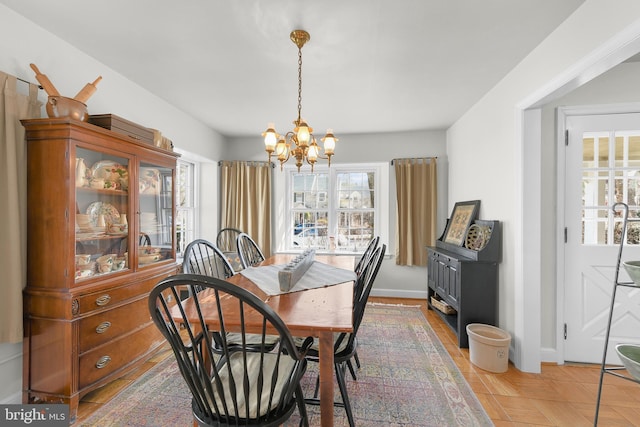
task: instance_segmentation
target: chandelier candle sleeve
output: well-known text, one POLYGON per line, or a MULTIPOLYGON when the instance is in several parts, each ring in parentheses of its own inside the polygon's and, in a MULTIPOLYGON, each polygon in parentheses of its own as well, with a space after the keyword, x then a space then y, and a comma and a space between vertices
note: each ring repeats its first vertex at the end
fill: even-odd
POLYGON ((283 170, 283 164, 294 156, 298 172, 305 161, 311 165, 312 173, 318 158, 327 160, 330 167, 331 157, 335 152, 335 143, 339 140, 334 135, 332 129, 328 129, 326 134, 321 140, 324 145, 324 157, 320 153, 320 149, 313 134, 313 130, 301 116, 302 92, 302 46, 311 39, 309 33, 303 30, 295 30, 290 33, 290 38, 298 48, 298 117, 293 121, 294 129, 283 135, 277 134, 274 123, 269 123, 266 131, 262 133, 265 145, 265 150, 268 154, 269 162, 274 152, 283 170))

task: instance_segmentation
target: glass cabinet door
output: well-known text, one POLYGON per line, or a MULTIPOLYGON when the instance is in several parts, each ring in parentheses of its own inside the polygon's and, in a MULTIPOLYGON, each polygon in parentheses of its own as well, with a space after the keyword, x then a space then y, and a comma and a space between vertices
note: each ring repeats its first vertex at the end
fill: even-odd
POLYGON ((98 275, 112 274, 129 268, 129 228, 128 223, 130 207, 129 200, 129 173, 130 159, 77 146, 76 150, 75 167, 75 216, 75 275, 76 282, 98 275))
POLYGON ((144 266, 164 260, 173 258, 173 169, 169 167, 142 162, 138 173, 139 181, 139 232, 138 266, 144 266))

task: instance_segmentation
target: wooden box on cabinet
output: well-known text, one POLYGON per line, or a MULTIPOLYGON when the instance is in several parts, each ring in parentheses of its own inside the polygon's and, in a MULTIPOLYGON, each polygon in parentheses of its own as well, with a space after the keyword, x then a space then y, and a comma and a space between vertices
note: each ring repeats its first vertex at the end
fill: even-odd
POLYGON ((28 164, 28 187, 27 286, 25 290, 25 324, 23 384, 23 403, 49 402, 70 404, 70 418, 75 419, 80 398, 87 393, 129 372, 148 359, 165 342, 151 321, 147 306, 148 294, 156 283, 177 271, 175 255, 174 185, 177 155, 134 140, 124 135, 87 123, 65 119, 36 119, 21 121, 26 129, 28 164), (151 185, 158 190, 142 192, 151 185))
POLYGON ((457 335, 459 347, 468 347, 468 336, 466 330, 466 326, 471 323, 482 323, 496 326, 497 318, 498 286, 498 265, 501 255, 501 230, 499 221, 488 221, 476 220, 475 224, 490 227, 491 231, 490 239, 482 249, 474 250, 446 243, 442 239, 436 240, 436 247, 427 247, 428 261, 427 271, 428 293, 428 306, 444 320, 457 335), (444 313, 433 306, 430 299, 436 295, 454 309, 456 313, 448 314, 444 313))
POLYGON ((100 115, 90 115, 88 122, 95 125, 99 126, 130 137, 131 138, 145 142, 153 145, 154 141, 153 139, 154 135, 152 130, 150 129, 112 114, 102 114, 100 115))

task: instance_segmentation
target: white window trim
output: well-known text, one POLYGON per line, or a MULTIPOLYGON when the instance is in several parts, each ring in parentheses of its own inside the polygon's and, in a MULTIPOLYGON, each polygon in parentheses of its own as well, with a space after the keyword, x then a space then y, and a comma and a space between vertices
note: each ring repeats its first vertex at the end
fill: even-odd
MULTIPOLYGON (((377 200, 376 205, 375 226, 381 242, 388 245, 389 229, 389 164, 385 162, 376 162, 374 163, 345 163, 333 164, 330 168, 325 165, 315 165, 314 172, 330 173, 340 171, 376 170, 376 180, 375 184, 377 200)), ((290 173, 297 170, 294 164, 285 166, 281 172, 279 167, 274 168, 273 183, 273 233, 275 252, 297 252, 287 248, 287 243, 291 237, 290 235, 292 231, 289 226, 288 217, 285 213, 290 205, 291 194, 287 190, 290 173)), ((332 206, 333 201, 330 201, 329 213, 330 223, 335 223, 336 210, 332 206)), ((300 172, 309 172, 310 166, 304 165, 300 172)), ((336 254, 350 255, 350 252, 341 251, 336 254)))
MULTIPOLYGON (((193 227, 194 239, 200 235, 199 226, 200 228, 200 218, 201 214, 200 209, 200 193, 199 189, 200 185, 200 161, 194 157, 190 156, 188 152, 180 151, 181 158, 176 161, 176 172, 180 162, 189 163, 193 166, 192 169, 193 174, 192 179, 192 192, 193 204, 192 209, 194 222, 193 227)), ((176 254, 180 263, 182 259, 182 254, 176 254)), ((178 207, 176 205, 176 216, 177 216, 178 207)), ((176 203, 177 205, 177 193, 176 195, 176 203)), ((177 184, 177 175, 176 177, 176 186, 177 184)))

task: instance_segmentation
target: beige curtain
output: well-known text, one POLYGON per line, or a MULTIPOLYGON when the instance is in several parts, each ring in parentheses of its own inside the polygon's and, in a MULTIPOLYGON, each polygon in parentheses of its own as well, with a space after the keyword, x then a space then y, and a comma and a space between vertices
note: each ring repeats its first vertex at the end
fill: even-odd
POLYGON ((23 311, 22 292, 26 284, 26 229, 27 189, 26 168, 27 162, 25 138, 25 131, 19 120, 40 117, 41 104, 37 99, 38 89, 37 85, 29 84, 29 96, 17 93, 17 79, 0 71, 0 167, 0 236, 0 271, 2 275, 0 286, 2 293, 0 300, 0 342, 18 343, 23 340, 23 311))
POLYGON ((398 159, 394 160, 396 182, 397 203, 396 252, 396 265, 427 266, 426 246, 434 245, 436 237, 437 183, 437 167, 435 158, 425 159, 398 159))
POLYGON ((239 229, 245 232, 254 239, 267 258, 271 253, 271 180, 272 168, 270 163, 265 162, 223 161, 221 165, 221 228, 230 227, 239 229))

